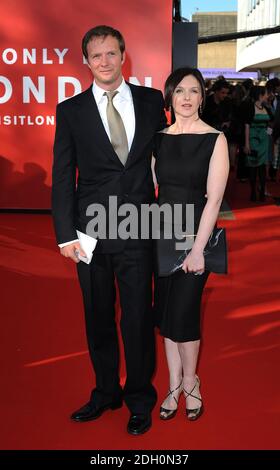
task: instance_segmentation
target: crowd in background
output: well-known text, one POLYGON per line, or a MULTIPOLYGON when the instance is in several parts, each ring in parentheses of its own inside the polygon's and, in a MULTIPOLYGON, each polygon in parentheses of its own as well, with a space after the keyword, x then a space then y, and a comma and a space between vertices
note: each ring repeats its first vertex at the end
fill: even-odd
POLYGON ((251 190, 250 199, 254 201, 264 201, 268 194, 265 186, 267 179, 277 182, 280 165, 280 79, 276 78, 270 79, 263 85, 255 85, 253 80, 249 79, 234 85, 227 82, 224 77, 220 75, 214 83, 206 79, 207 96, 202 118, 205 122, 219 130, 223 131, 227 139, 229 147, 231 169, 236 170, 237 178, 243 182, 249 181, 251 190))

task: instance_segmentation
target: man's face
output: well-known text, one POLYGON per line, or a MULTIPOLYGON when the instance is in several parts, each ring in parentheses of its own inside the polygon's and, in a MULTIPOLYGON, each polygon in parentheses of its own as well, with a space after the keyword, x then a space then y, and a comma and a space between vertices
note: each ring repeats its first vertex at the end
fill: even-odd
POLYGON ((275 94, 272 90, 269 92, 267 92, 267 101, 271 103, 273 103, 273 102, 275 98, 275 94))
POLYGON ((114 90, 121 84, 122 78, 122 64, 124 63, 125 53, 121 54, 119 43, 117 39, 109 35, 105 38, 100 37, 94 38, 87 44, 88 58, 88 64, 95 79, 97 85, 107 90, 114 90))
POLYGON ((229 89, 227 88, 222 88, 221 90, 217 90, 215 93, 217 98, 217 101, 221 102, 222 101, 228 96, 229 89))

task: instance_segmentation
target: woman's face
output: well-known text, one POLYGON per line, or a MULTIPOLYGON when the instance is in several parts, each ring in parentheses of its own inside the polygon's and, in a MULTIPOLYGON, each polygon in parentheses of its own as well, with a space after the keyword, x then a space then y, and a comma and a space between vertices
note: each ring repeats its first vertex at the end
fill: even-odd
POLYGON ((202 102, 202 97, 201 88, 199 82, 193 75, 189 75, 184 77, 175 89, 172 98, 172 105, 175 115, 178 115, 187 118, 197 115, 199 107, 202 102))
POLYGON ((266 90, 264 94, 259 96, 259 102, 262 103, 267 102, 268 98, 268 94, 266 90))

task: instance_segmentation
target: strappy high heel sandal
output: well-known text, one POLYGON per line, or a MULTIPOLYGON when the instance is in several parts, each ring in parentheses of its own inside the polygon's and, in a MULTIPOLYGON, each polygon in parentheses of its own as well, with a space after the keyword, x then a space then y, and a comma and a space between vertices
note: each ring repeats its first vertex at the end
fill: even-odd
POLYGON ((198 419, 202 414, 204 410, 203 403, 201 397, 197 396, 198 395, 193 394, 195 388, 200 386, 200 381, 198 376, 196 376, 196 380, 195 384, 190 392, 189 392, 183 388, 183 391, 186 399, 189 396, 194 398, 201 402, 201 406, 197 408, 193 409, 186 408, 186 413, 187 417, 190 421, 194 421, 198 419))
MULTIPOLYGON (((163 420, 169 420, 175 417, 177 412, 178 404, 180 393, 177 400, 173 393, 175 392, 181 388, 183 379, 182 379, 180 384, 173 390, 169 389, 169 391, 167 395, 165 400, 170 396, 174 399, 177 405, 177 408, 173 410, 167 409, 161 406, 160 409, 160 419, 163 420)), ((182 389, 180 392, 181 393, 182 389)))

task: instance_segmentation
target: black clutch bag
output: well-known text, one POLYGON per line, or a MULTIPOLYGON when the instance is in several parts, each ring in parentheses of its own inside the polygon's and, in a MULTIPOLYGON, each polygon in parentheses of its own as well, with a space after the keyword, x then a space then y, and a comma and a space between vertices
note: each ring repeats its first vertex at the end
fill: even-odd
MULTIPOLYGON (((182 242, 182 238, 180 239, 173 234, 172 238, 163 238, 163 228, 160 231, 159 238, 156 242, 157 272, 158 276, 169 276, 182 268, 182 265, 187 255, 192 249, 178 249, 178 243, 182 242)), ((217 228, 215 227, 206 245, 204 250, 205 266, 205 270, 216 273, 223 274, 227 274, 227 252, 226 233, 224 228, 217 228)))

